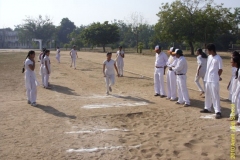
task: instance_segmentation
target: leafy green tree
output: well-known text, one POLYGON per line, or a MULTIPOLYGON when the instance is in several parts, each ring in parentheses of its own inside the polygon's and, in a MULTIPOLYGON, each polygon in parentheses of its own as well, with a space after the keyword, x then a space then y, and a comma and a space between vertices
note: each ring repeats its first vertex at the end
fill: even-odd
POLYGON ((85 44, 100 45, 103 47, 103 52, 105 52, 105 47, 107 44, 111 44, 117 42, 119 39, 119 32, 118 27, 114 24, 109 24, 108 21, 107 21, 102 24, 98 22, 99 23, 94 23, 89 26, 82 32, 81 37, 83 40, 85 44))
POLYGON ((86 27, 82 25, 81 26, 76 28, 73 32, 68 35, 68 38, 71 39, 71 44, 75 44, 79 50, 84 46, 84 42, 81 37, 81 33, 83 32, 86 27))
POLYGON ((33 38, 42 39, 44 45, 45 43, 45 46, 50 39, 51 41, 51 39, 55 33, 56 29, 51 20, 47 15, 44 19, 40 14, 39 17, 35 19, 33 18, 28 17, 22 21, 24 21, 24 23, 23 24, 15 26, 17 28, 14 30, 18 31, 19 40, 22 42, 28 42, 32 41, 33 38))
POLYGON ((227 31, 232 29, 232 24, 230 23, 233 19, 233 14, 231 13, 229 8, 223 8, 223 4, 219 5, 211 5, 214 4, 212 0, 177 0, 170 4, 168 3, 163 4, 160 8, 160 12, 158 14, 159 20, 155 27, 155 32, 159 33, 157 38, 170 42, 179 42, 177 43, 187 42, 191 49, 191 54, 194 54, 194 43, 199 42, 205 43, 208 42, 212 42, 216 39, 223 33, 227 31))
POLYGON ((142 54, 143 44, 142 42, 139 42, 138 47, 140 51, 140 54, 141 52, 142 54))
POLYGON ((69 44, 64 44, 64 47, 67 51, 69 47, 69 44))
POLYGON ((60 26, 58 28, 58 33, 57 31, 58 39, 61 43, 68 43, 70 40, 68 36, 71 33, 76 29, 76 27, 74 23, 74 22, 71 21, 67 18, 63 18, 60 23, 60 26))

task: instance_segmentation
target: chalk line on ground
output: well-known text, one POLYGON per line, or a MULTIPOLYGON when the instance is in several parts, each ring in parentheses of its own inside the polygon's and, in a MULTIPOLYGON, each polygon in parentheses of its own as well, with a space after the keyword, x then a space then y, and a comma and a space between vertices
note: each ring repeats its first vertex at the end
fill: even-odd
POLYGON ((86 105, 81 108, 88 109, 104 108, 119 107, 123 107, 127 106, 132 107, 137 106, 141 106, 148 105, 148 103, 146 102, 137 102, 133 103, 118 103, 106 104, 102 104, 86 105))
POLYGON ((212 115, 205 115, 200 117, 200 118, 205 119, 215 119, 216 114, 215 116, 215 114, 210 114, 212 115))
POLYGON ((235 130, 236 132, 240 132, 240 126, 232 126, 231 125, 230 130, 235 130))
POLYGON ((90 133, 103 132, 116 131, 129 132, 129 130, 125 129, 113 128, 111 129, 102 129, 88 130, 78 131, 64 132, 67 134, 77 134, 90 133))
POLYGON ((85 152, 94 152, 102 150, 112 150, 116 149, 129 148, 137 148, 141 146, 141 143, 140 145, 130 146, 124 146, 126 147, 122 146, 115 146, 105 147, 101 147, 97 148, 99 147, 92 148, 82 149, 84 148, 80 149, 68 149, 67 152, 70 153, 76 152, 80 153, 85 152))

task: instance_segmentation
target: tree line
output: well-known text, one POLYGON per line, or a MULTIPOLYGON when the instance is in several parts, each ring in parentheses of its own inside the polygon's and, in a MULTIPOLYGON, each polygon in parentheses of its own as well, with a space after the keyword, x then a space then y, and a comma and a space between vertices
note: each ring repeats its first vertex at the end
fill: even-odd
POLYGON ((142 16, 138 14, 133 14, 131 19, 128 22, 121 20, 106 21, 102 23, 97 22, 87 25, 76 26, 72 21, 67 18, 62 19, 59 26, 53 25, 52 20, 48 17, 42 17, 41 15, 36 19, 28 17, 23 20, 24 24, 17 25, 15 29, 18 33, 20 41, 31 41, 32 38, 42 39, 45 46, 49 46, 50 42, 58 46, 67 48, 75 44, 79 50, 84 47, 95 47, 93 46, 103 47, 103 51, 105 52, 105 47, 110 47, 114 49, 120 45, 126 48, 153 49, 154 45, 158 44, 166 48, 174 45, 179 48, 188 47, 193 55, 195 48, 203 47, 205 43, 213 42, 221 50, 226 50, 230 48, 229 44, 234 44, 239 42, 240 32, 239 28, 240 20, 240 8, 225 8, 222 4, 216 5, 213 0, 177 0, 171 3, 163 3, 156 14, 160 20, 153 26, 142 21, 142 16))

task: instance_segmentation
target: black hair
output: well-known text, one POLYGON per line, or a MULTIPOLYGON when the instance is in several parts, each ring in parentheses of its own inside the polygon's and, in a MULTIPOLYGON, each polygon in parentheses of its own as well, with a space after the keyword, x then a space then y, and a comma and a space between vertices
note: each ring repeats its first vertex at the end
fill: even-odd
POLYGON ((208 44, 207 44, 206 48, 210 51, 212 51, 216 53, 216 48, 214 44, 212 43, 208 44))
POLYGON ((200 54, 202 58, 208 58, 207 54, 203 52, 201 48, 197 49, 197 50, 200 54))
POLYGON ((176 54, 180 55, 178 56, 183 56, 183 51, 181 50, 177 50, 176 54))
POLYGON ((232 53, 232 57, 235 57, 240 56, 239 53, 240 52, 234 51, 232 53))
POLYGON ((232 57, 232 59, 233 63, 237 63, 237 70, 235 76, 236 74, 235 79, 239 78, 238 77, 238 73, 240 66, 240 57, 238 56, 234 56, 236 57, 232 57))
MULTIPOLYGON (((28 59, 30 55, 35 54, 35 51, 31 50, 30 50, 27 55, 25 59, 26 61, 27 57, 28 59)), ((25 62, 24 65, 22 69, 22 73, 24 73, 25 69, 25 62)))
POLYGON ((45 50, 43 55, 42 59, 45 57, 46 53, 50 52, 50 50, 45 50))
POLYGON ((113 53, 111 52, 107 52, 106 56, 107 55, 109 55, 113 53))
POLYGON ((119 48, 122 48, 122 46, 119 46, 119 48))

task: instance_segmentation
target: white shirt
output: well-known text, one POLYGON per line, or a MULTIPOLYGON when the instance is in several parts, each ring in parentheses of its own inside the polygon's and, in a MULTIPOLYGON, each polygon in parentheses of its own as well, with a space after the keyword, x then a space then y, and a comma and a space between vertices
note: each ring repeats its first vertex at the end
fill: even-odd
POLYGON ((122 49, 121 51, 117 51, 116 55, 117 53, 117 61, 123 61, 123 57, 122 57, 124 55, 124 51, 122 49), (122 56, 121 56, 121 55, 122 55, 122 56))
POLYGON ((156 53, 156 56, 155 67, 162 67, 166 66, 167 62, 168 62, 168 58, 166 54, 163 52, 159 53, 160 54, 156 53))
POLYGON ((77 50, 72 49, 70 52, 71 52, 71 56, 72 58, 76 58, 77 50))
POLYGON ((207 67, 205 76, 204 81, 209 82, 219 82, 219 77, 218 72, 221 68, 222 70, 222 58, 218 55, 214 55, 216 56, 209 55, 208 58, 207 63, 207 67))
POLYGON ((25 61, 25 71, 29 73, 27 74, 32 74, 35 72, 31 70, 29 66, 29 65, 33 65, 33 61, 31 61, 28 57, 25 61))
POLYGON ((175 70, 176 74, 186 74, 187 72, 188 67, 187 62, 184 56, 180 56, 177 61, 177 62, 176 66, 172 68, 174 72, 175 70))
POLYGON ((46 55, 45 54, 44 61, 44 67, 46 74, 47 72, 46 66, 45 63, 46 61, 47 65, 47 66, 50 74, 51 71, 50 60, 48 56, 46 55))
POLYGON ((177 60, 179 60, 175 57, 177 56, 171 56, 171 54, 168 60, 167 65, 169 67, 175 67, 177 64, 177 60))
POLYGON ((57 54, 60 54, 60 49, 57 49, 57 54))
POLYGON ((201 54, 200 56, 199 54, 197 57, 198 69, 201 65, 201 67, 199 71, 199 76, 204 76, 206 72, 207 64, 207 58, 202 58, 201 54))
MULTIPOLYGON (((40 63, 43 64, 44 64, 44 62, 43 53, 40 57, 40 63)), ((46 55, 45 54, 45 56, 46 56, 46 55)))
POLYGON ((106 60, 105 60, 103 64, 105 65, 105 74, 110 75, 115 74, 114 69, 114 67, 115 61, 111 59, 110 61, 106 60))

